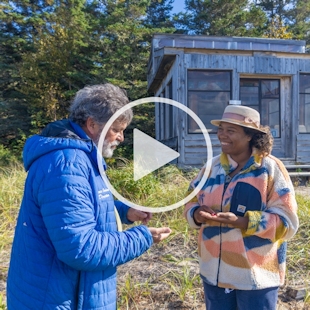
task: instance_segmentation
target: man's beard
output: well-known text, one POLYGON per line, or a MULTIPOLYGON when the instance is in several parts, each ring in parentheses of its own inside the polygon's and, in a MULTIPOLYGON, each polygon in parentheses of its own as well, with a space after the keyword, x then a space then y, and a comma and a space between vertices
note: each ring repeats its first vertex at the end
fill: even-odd
POLYGON ((118 141, 110 142, 110 143, 106 141, 103 142, 102 151, 102 156, 106 158, 111 158, 113 155, 114 149, 115 151, 115 146, 118 146, 119 144, 119 142, 118 141))
MULTIPOLYGON (((103 157, 107 158, 111 158, 115 149, 115 147, 119 145, 120 143, 120 142, 116 140, 113 142, 107 142, 105 139, 102 146, 102 152, 101 152, 103 157)), ((97 147, 99 147, 99 141, 101 134, 101 133, 93 140, 97 147)))

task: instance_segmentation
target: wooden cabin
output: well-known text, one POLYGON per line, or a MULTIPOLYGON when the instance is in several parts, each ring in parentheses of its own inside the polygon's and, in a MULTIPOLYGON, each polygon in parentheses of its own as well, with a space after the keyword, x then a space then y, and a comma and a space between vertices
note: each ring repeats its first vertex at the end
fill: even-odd
MULTIPOLYGON (((259 111, 261 115, 261 124, 270 126, 274 139, 273 154, 283 160, 286 165, 310 164, 310 54, 305 53, 305 41, 257 38, 197 36, 169 34, 155 34, 152 40, 151 51, 148 67, 148 91, 156 97, 163 97, 172 99, 185 105, 197 114, 207 128, 212 145, 213 155, 218 155, 222 151, 216 134, 216 127, 210 124, 210 120, 220 118, 226 106, 231 101, 241 101, 242 105, 249 106, 259 111)), ((163 103, 155 103, 156 123, 156 139, 177 150, 180 154, 176 164, 181 167, 201 167, 207 160, 206 142, 201 130, 195 121, 183 111, 171 105, 163 103)))

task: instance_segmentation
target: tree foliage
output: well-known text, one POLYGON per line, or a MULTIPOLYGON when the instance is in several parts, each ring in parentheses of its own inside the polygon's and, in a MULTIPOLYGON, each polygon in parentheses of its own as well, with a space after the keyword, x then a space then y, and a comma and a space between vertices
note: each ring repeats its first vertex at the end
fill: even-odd
MULTIPOLYGON (((185 0, 186 12, 175 15, 171 13, 174 0, 27 0, 2 0, 0 6, 0 144, 13 149, 20 149, 25 138, 38 130, 50 121, 66 117, 71 98, 77 90, 85 86, 109 81, 126 89, 131 101, 147 96, 147 64, 149 59, 151 38, 154 33, 182 33, 224 36, 264 36, 278 38, 304 39, 310 44, 310 2, 302 0, 260 0, 255 1, 245 0, 185 0)), ((132 127, 142 128, 151 136, 154 132, 154 111, 151 104, 136 108, 132 127)))
POLYGON ((268 19, 266 26, 267 31, 265 33, 268 37, 283 38, 301 39, 305 40, 309 49, 310 46, 310 2, 302 0, 256 0, 255 3, 258 6, 263 10, 266 15, 268 19))
POLYGON ((144 24, 146 27, 153 28, 167 28, 174 27, 174 23, 172 19, 171 12, 173 8, 173 1, 175 0, 151 0, 150 4, 147 8, 146 13, 146 17, 144 20, 144 24))
POLYGON ((182 13, 177 16, 178 23, 190 34, 197 34, 221 36, 260 36, 263 28, 266 22, 266 17, 262 10, 245 0, 217 0, 213 1, 207 0, 185 0, 185 4, 187 13, 182 13))
POLYGON ((269 23, 268 27, 263 36, 263 37, 281 39, 292 39, 293 37, 293 33, 288 30, 289 27, 284 25, 283 21, 281 20, 279 16, 275 15, 272 18, 271 22, 269 23))

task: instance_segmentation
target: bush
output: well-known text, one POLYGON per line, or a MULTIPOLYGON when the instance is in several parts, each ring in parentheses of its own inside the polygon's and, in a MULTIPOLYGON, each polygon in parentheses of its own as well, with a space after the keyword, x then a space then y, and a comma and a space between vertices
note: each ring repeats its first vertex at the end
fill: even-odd
POLYGON ((140 199, 149 195, 157 190, 159 185, 158 179, 156 178, 155 174, 151 173, 135 182, 133 172, 134 170, 133 161, 129 161, 125 159, 118 159, 113 165, 112 167, 107 170, 107 174, 117 192, 127 199, 133 201, 140 199))
POLYGON ((189 181, 192 177, 192 175, 188 175, 174 165, 167 165, 158 169, 152 173, 150 173, 137 181, 134 181, 134 166, 133 162, 126 159, 114 159, 114 161, 108 161, 108 163, 111 167, 107 170, 107 175, 111 183, 117 192, 130 201, 144 206, 157 207, 171 205, 181 200, 185 197, 189 183, 189 181))
POLYGON ((13 165, 19 162, 18 158, 8 149, 6 148, 1 144, 0 145, 0 166, 8 166, 13 164, 13 165))

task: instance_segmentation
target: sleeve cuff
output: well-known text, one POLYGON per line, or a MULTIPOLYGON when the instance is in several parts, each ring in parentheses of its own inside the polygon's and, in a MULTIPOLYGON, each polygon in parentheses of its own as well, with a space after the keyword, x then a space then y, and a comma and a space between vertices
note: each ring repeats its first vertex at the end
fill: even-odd
POLYGON ((131 208, 122 202, 120 201, 115 201, 115 206, 119 214, 121 220, 123 224, 133 224, 134 222, 128 220, 127 218, 127 214, 129 208, 131 208))
POLYGON ((196 206, 192 207, 192 208, 188 210, 187 215, 187 220, 189 224, 190 227, 195 229, 199 229, 201 226, 201 224, 197 225, 197 223, 195 221, 193 217, 194 211, 195 213, 195 210, 199 208, 199 206, 196 206))

